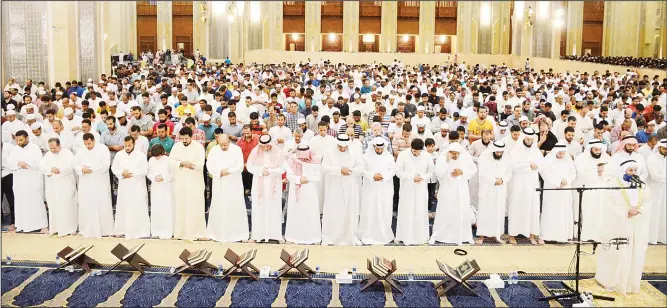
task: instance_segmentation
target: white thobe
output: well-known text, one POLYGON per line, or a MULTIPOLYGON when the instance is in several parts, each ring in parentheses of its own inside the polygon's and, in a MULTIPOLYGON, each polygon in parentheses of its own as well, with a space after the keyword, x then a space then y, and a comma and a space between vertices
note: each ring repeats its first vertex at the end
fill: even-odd
POLYGON ((30 129, 29 134, 29 142, 38 146, 43 154, 50 150, 49 149, 48 140, 49 140, 49 136, 43 132, 39 136, 35 136, 30 129))
POLYGON ((43 178, 39 168, 42 157, 42 153, 38 146, 30 143, 22 147, 18 146, 14 147, 7 159, 7 166, 13 173, 13 190, 15 198, 15 226, 17 231, 30 232, 48 227, 48 222, 46 210, 42 194, 43 186, 43 178), (19 167, 19 162, 25 162, 28 167, 24 169, 19 167))
POLYGON ((656 150, 648 156, 647 162, 649 177, 647 181, 648 185, 651 189, 653 203, 651 208, 649 235, 649 243, 654 244, 659 243, 667 243, 667 198, 666 175, 666 158, 656 150))
POLYGON ((438 193, 438 200, 442 200, 436 210, 436 217, 433 226, 433 232, 429 242, 431 245, 437 242, 450 243, 460 245, 465 242, 473 243, 472 226, 473 214, 471 208, 468 181, 478 173, 473 161, 461 154, 457 160, 451 160, 447 161, 448 152, 444 152, 437 158, 435 171, 440 183, 440 187, 438 193), (462 170, 463 174, 453 178, 451 174, 457 168, 462 170))
POLYGON ((325 188, 325 197, 322 224, 322 245, 355 245, 362 244, 356 236, 358 227, 359 217, 359 205, 360 201, 359 192, 359 178, 363 174, 364 168, 363 157, 352 151, 348 150, 341 152, 338 147, 331 147, 324 155, 322 163, 322 172, 325 178, 326 183, 325 188), (343 167, 349 168, 351 172, 349 175, 340 174, 343 167))
POLYGON ((301 244, 315 244, 320 242, 322 238, 320 217, 318 185, 322 178, 321 169, 321 165, 319 161, 309 163, 298 161, 296 162, 301 165, 301 175, 297 175, 289 163, 286 169, 286 177, 289 182, 289 193, 287 201, 288 206, 285 233, 285 241, 301 244), (301 185, 301 180, 304 176, 309 182, 301 185))
MULTIPOLYGON (((481 139, 478 139, 470 144, 467 150, 471 156, 476 168, 478 167, 478 159, 481 154, 485 151, 489 144, 484 145, 481 139)), ((472 207, 478 210, 479 186, 479 178, 480 177, 476 176, 471 177, 469 182, 470 198, 470 202, 472 207)))
POLYGON ((212 195, 207 228, 208 237, 216 241, 223 242, 235 242, 247 240, 249 237, 249 228, 242 179, 242 172, 244 168, 243 154, 240 147, 234 144, 230 144, 228 149, 224 152, 220 146, 215 146, 210 150, 206 164, 208 171, 212 176, 213 180, 212 185, 212 195), (230 174, 221 177, 221 172, 226 169, 230 174))
MULTIPOLYGON (((260 148, 255 146, 248 159, 246 165, 247 171, 253 175, 253 179, 251 193, 252 206, 251 211, 251 238, 256 241, 267 240, 282 240, 282 223, 283 219, 282 204, 282 175, 285 171, 284 159, 279 159, 279 162, 271 161, 277 155, 271 155, 269 151, 264 152, 262 156, 263 159, 260 165, 253 163, 253 156, 257 155, 258 151, 264 151, 260 148), (263 173, 265 166, 276 166, 272 168, 266 167, 270 175, 264 176, 263 173)), ((281 151, 274 144, 270 151, 281 151)))
POLYGON ((148 196, 146 184, 146 176, 148 172, 148 165, 145 153, 137 149, 133 149, 132 153, 128 153, 124 150, 118 152, 115 157, 112 164, 111 169, 118 180, 118 189, 114 230, 115 235, 123 235, 128 239, 143 238, 150 237, 150 221, 148 211, 148 196), (125 171, 131 173, 131 177, 125 178, 121 175, 125 171))
MULTIPOLYGON (((333 136, 327 135, 323 137, 319 135, 315 135, 310 141, 309 146, 311 150, 316 156, 320 158, 320 165, 321 163, 321 159, 326 151, 332 147, 336 146, 336 140, 333 136)), ((318 198, 320 213, 321 214, 323 213, 325 185, 326 177, 322 177, 320 181, 316 182, 317 188, 318 198)))
POLYGON ((402 241, 406 245, 417 245, 427 243, 429 236, 428 205, 428 190, 427 185, 434 172, 434 167, 432 157, 426 151, 422 151, 418 157, 415 157, 409 148, 400 152, 396 161, 396 175, 400 180, 400 186, 396 233, 396 242, 402 241), (424 180, 418 183, 413 180, 418 175, 424 180))
POLYGON ((75 156, 75 165, 74 167, 79 179, 78 188, 78 200, 79 206, 78 210, 79 230, 80 234, 86 237, 98 237, 112 235, 114 222, 111 197, 111 189, 109 173, 110 159, 110 154, 108 148, 101 144, 96 143, 91 151, 85 148, 78 151, 75 156), (92 173, 83 174, 82 168, 86 166, 92 169, 92 173))
MULTIPOLYGON (((50 138, 57 138, 60 140, 61 146, 64 149, 68 149, 72 151, 76 154, 77 151, 74 147, 74 135, 69 131, 63 130, 59 133, 54 132, 54 133, 50 135, 50 138)), ((99 139, 94 139, 98 142, 99 142, 99 139)))
POLYGON ((509 153, 505 153, 501 159, 497 160, 491 155, 485 155, 479 158, 479 196, 477 226, 476 234, 479 236, 490 236, 499 239, 504 232, 507 191, 507 187, 511 181, 512 171, 512 167, 510 163, 509 153), (499 185, 495 184, 497 178, 501 178, 503 183, 499 185))
POLYGON ((57 153, 47 152, 40 164, 40 171, 46 176, 45 183, 45 190, 46 200, 49 207, 49 232, 51 235, 56 234, 62 236, 77 232, 78 226, 78 217, 77 190, 74 172, 74 156, 71 151, 64 149, 57 153), (52 173, 52 168, 58 168, 59 174, 52 173))
POLYGON ((293 138, 292 133, 288 127, 284 126, 275 126, 270 128, 268 133, 272 138, 275 144, 279 146, 281 149, 284 147, 285 143, 279 144, 277 142, 278 139, 282 139, 286 142, 291 139, 293 138))
MULTIPOLYGON (((603 223, 601 213, 603 209, 603 202, 606 192, 603 190, 590 190, 584 192, 582 198, 583 207, 582 210, 583 219, 581 219, 582 227, 582 234, 580 240, 585 241, 592 240, 599 241, 599 233, 603 223)), ((606 178, 612 175, 613 168, 605 164, 603 175, 598 177, 597 167, 601 163, 608 163, 611 158, 609 155, 603 152, 601 157, 598 159, 593 158, 589 153, 584 153, 575 158, 576 175, 576 179, 573 184, 573 187, 604 187, 606 183, 606 178)), ((578 221, 579 206, 578 192, 573 190, 573 218, 578 221)))
POLYGON ((204 148, 200 143, 192 141, 187 147, 183 142, 179 142, 174 145, 170 154, 170 162, 174 178, 172 187, 174 196, 174 237, 180 239, 193 240, 206 237, 206 231, 205 208, 203 170, 205 162, 205 152, 204 148), (193 170, 185 167, 180 167, 180 162, 189 162, 195 165, 193 170))
MULTIPOLYGON (((623 294, 640 292, 640 284, 646 256, 646 251, 648 244, 648 232, 649 226, 648 222, 652 209, 651 192, 649 188, 644 189, 612 190, 606 194, 607 198, 604 203, 603 217, 604 225, 601 234, 601 243, 607 243, 614 238, 628 238, 628 245, 619 245, 617 250, 614 246, 598 251, 597 266, 595 278, 601 285, 623 294), (639 206, 639 214, 628 219, 629 206, 639 206)), ((607 186, 627 186, 627 183, 619 184, 619 178, 613 178, 608 182, 607 186)))
POLYGON ((538 170, 531 170, 531 162, 539 167, 544 158, 536 146, 536 140, 531 148, 526 148, 521 138, 510 152, 513 163, 512 176, 509 187, 508 208, 508 235, 515 236, 521 234, 527 237, 532 234, 537 236, 540 232, 540 193, 535 190, 540 187, 538 170))
POLYGON ((147 177, 151 182, 151 192, 150 196, 151 206, 151 236, 163 239, 171 239, 173 235, 174 217, 174 197, 172 188, 172 184, 174 180, 173 172, 169 166, 169 157, 164 155, 157 157, 151 157, 148 163, 148 172, 147 177), (156 179, 159 175, 162 179, 159 183, 156 179))
MULTIPOLYGON (((571 191, 544 191, 541 221, 541 227, 540 238, 545 240, 565 242, 573 238, 573 228, 574 218, 572 208, 572 195, 571 191)), ((554 158, 551 162, 545 159, 545 165, 540 168, 540 174, 544 181, 544 189, 551 189, 561 186, 561 182, 564 178, 568 184, 562 188, 571 188, 576 177, 576 170, 573 162, 565 157, 561 159, 554 158)))
POLYGON ((358 235, 361 241, 365 244, 389 244, 394 238, 393 230, 391 228, 393 212, 393 178, 396 166, 392 156, 385 149, 382 155, 377 155, 373 146, 371 145, 364 156, 365 167, 362 190, 362 198, 360 219, 358 235), (373 177, 378 173, 382 175, 382 180, 376 181, 373 177))

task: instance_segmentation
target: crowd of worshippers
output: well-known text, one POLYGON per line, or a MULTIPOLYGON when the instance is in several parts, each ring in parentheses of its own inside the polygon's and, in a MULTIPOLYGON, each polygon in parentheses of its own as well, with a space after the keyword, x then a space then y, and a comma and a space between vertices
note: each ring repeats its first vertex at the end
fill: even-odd
MULTIPOLYGON (((233 64, 129 66, 126 78, 102 74, 98 81, 88 80, 84 88, 76 80, 51 87, 42 82, 8 80, 2 101, 2 193, 9 203, 10 231, 41 232, 59 236, 79 234, 86 237, 209 239, 222 242, 269 241, 330 245, 460 243, 481 243, 487 237, 500 243, 516 243, 516 236, 526 237, 535 245, 548 241, 565 242, 573 239, 573 223, 580 204, 572 191, 535 191, 539 188, 603 187, 631 181, 622 174, 631 165, 650 190, 642 199, 650 210, 649 241, 666 243, 665 165, 667 152, 665 113, 667 81, 636 74, 527 71, 500 66, 468 66, 460 63, 409 66, 402 63, 354 65, 310 62, 295 64, 233 64)), ((582 240, 599 240, 606 225, 602 218, 603 191, 584 194, 582 240)))
POLYGON ((666 70, 667 68, 667 59, 663 58, 636 57, 624 56, 613 57, 605 56, 593 56, 588 54, 586 55, 578 56, 574 55, 566 56, 561 56, 561 59, 566 60, 589 62, 630 67, 651 68, 666 70))

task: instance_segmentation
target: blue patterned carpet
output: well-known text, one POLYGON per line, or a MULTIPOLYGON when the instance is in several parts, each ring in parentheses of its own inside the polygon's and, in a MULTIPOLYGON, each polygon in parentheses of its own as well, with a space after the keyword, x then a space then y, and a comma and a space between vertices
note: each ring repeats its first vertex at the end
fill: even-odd
MULTIPOLYGON (((269 307, 273 304, 282 303, 288 307, 327 307, 335 299, 344 307, 384 307, 392 299, 398 307, 440 307, 441 299, 437 297, 433 281, 443 278, 437 275, 427 276, 417 276, 415 281, 402 280, 400 286, 404 293, 394 292, 386 293, 382 284, 377 283, 364 292, 360 292, 362 284, 358 283, 338 285, 338 294, 332 294, 335 282, 330 274, 321 274, 313 281, 295 278, 284 281, 269 279, 254 281, 248 277, 236 276, 232 278, 218 279, 198 275, 172 276, 159 268, 151 269, 131 282, 131 277, 137 273, 125 271, 96 276, 91 276, 80 272, 54 271, 52 267, 41 267, 43 272, 38 273, 39 267, 16 265, 2 266, 2 294, 15 293, 11 302, 2 302, 3 306, 11 305, 22 306, 40 306, 65 291, 71 292, 71 296, 58 305, 76 307, 92 307, 105 302, 124 287, 125 291, 120 302, 123 307, 151 307, 162 303, 169 295, 175 307, 213 307, 224 297, 229 298, 232 307, 269 307), (82 275, 86 275, 77 287, 72 286, 82 275), (281 284, 286 284, 285 294, 279 294, 281 284), (230 290, 231 279, 235 280, 234 287, 230 290), (13 291, 19 287, 24 288, 19 292, 13 291)), ((556 289, 561 288, 558 277, 565 279, 570 277, 553 275, 522 275, 520 283, 495 290, 497 294, 496 301, 481 280, 486 275, 475 275, 470 283, 475 294, 458 285, 445 295, 447 300, 453 307, 495 307, 503 305, 510 307, 548 307, 549 303, 536 300, 543 295, 537 284, 556 289)), ((664 294, 667 293, 667 280, 665 275, 650 275, 645 277, 651 285, 664 294)), ((572 301, 562 300, 558 302, 565 307, 571 307, 572 301)))

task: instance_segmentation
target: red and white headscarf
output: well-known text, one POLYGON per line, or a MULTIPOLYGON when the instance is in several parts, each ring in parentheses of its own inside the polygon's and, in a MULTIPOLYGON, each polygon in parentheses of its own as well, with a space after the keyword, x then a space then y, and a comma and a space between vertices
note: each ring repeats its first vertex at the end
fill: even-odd
MULTIPOLYGON (((294 174, 300 177, 303 175, 303 171, 302 167, 303 163, 311 163, 319 161, 315 153, 311 151, 308 145, 301 144, 297 147, 297 151, 289 157, 288 162, 294 174)), ((300 197, 299 192, 302 184, 298 183, 294 186, 296 187, 295 195, 298 201, 300 197)))
MULTIPOLYGON (((284 163, 285 157, 279 148, 275 146, 270 135, 262 135, 259 139, 259 146, 255 146, 248 157, 248 161, 255 165, 260 165, 266 168, 276 168, 284 163), (266 151, 261 149, 261 145, 271 145, 270 149, 266 151), (263 163, 265 155, 269 155, 268 164, 263 163)), ((272 185, 274 189, 272 193, 272 198, 274 199, 278 197, 277 190, 275 187, 279 187, 281 179, 276 176, 273 180, 272 185)), ((258 181, 259 196, 261 196, 263 185, 263 180, 258 181)), ((263 177, 263 174, 256 174, 255 177, 263 177)))

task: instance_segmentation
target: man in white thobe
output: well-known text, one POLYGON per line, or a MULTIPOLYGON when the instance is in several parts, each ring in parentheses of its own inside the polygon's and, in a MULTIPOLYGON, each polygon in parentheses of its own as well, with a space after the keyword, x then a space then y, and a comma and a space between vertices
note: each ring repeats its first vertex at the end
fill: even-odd
POLYGON ((506 149, 503 141, 494 141, 478 159, 479 173, 479 196, 477 226, 477 244, 482 244, 485 237, 493 237, 499 243, 503 244, 506 242, 500 237, 504 233, 507 190, 508 184, 511 180, 512 170, 510 158, 503 155, 506 149))
POLYGON ((78 190, 78 202, 79 206, 78 210, 79 232, 85 237, 98 237, 113 235, 113 230, 114 220, 111 199, 111 187, 109 179, 110 154, 107 147, 97 142, 92 134, 88 133, 83 136, 84 148, 79 149, 75 156, 75 162, 74 169, 79 177, 78 190))
POLYGON ((306 144, 302 143, 297 147, 296 152, 288 157, 288 163, 286 169, 286 177, 289 182, 289 194, 287 200, 287 218, 285 230, 285 240, 290 243, 305 244, 315 244, 320 243, 322 238, 321 231, 320 212, 318 198, 317 183, 321 181, 321 165, 320 158, 315 155, 306 144))
POLYGON ((206 228, 204 194, 205 189, 203 175, 203 170, 205 162, 205 148, 198 142, 192 142, 192 129, 188 127, 180 128, 179 135, 180 141, 174 145, 170 153, 170 161, 174 176, 173 187, 174 201, 174 237, 180 239, 192 240, 201 239, 206 236, 206 228))
MULTIPOLYGON (((607 177, 611 176, 611 171, 613 168, 606 166, 611 158, 605 151, 607 146, 598 139, 593 139, 589 142, 587 151, 583 153, 575 158, 575 164, 577 176, 572 187, 604 187, 607 181, 607 177)), ((599 232, 603 222, 601 214, 605 192, 604 190, 590 190, 584 192, 582 198, 583 207, 582 209, 582 231, 581 240, 586 241, 590 240, 599 241, 599 232)), ((576 221, 578 221, 579 205, 578 192, 573 190, 573 214, 576 221)))
POLYGON ((612 149, 613 153, 609 164, 613 168, 618 169, 615 171, 620 172, 620 163, 629 160, 635 160, 638 166, 637 175, 642 181, 646 182, 649 174, 647 168, 645 158, 638 151, 638 143, 637 138, 633 135, 629 135, 622 138, 618 145, 616 149, 612 149))
POLYGON ((146 183, 146 176, 148 172, 148 164, 145 153, 135 148, 135 140, 130 136, 124 137, 124 150, 117 153, 112 163, 111 170, 118 179, 118 189, 114 230, 116 236, 124 236, 128 239, 145 238, 150 236, 150 221, 148 213, 148 197, 146 183))
POLYGON ((392 156, 386 149, 385 140, 381 137, 375 137, 371 142, 371 146, 368 147, 364 156, 365 167, 362 190, 362 199, 360 219, 358 235, 361 241, 365 244, 387 244, 394 240, 394 235, 391 228, 393 209, 392 203, 393 193, 393 177, 395 174, 395 163, 392 156))
POLYGON ((71 151, 61 148, 60 141, 56 138, 52 138, 48 143, 50 150, 43 158, 40 164, 40 171, 46 176, 45 183, 45 194, 47 203, 49 207, 49 235, 58 234, 59 236, 70 235, 75 235, 78 228, 77 220, 78 213, 77 200, 76 181, 74 175, 74 156, 71 151))
POLYGON ((429 241, 430 245, 437 242, 450 243, 460 245, 465 242, 473 244, 472 227, 473 213, 471 208, 468 183, 469 179, 477 174, 477 170, 472 159, 464 154, 465 150, 459 143, 451 143, 441 157, 437 158, 436 163, 435 172, 440 184, 440 188, 438 192, 438 200, 444 200, 443 204, 439 204, 436 210, 436 215, 433 227, 433 232, 429 241))
POLYGON ((396 175, 400 181, 398 210, 397 217, 396 237, 395 242, 402 242, 406 245, 421 245, 428 241, 429 233, 428 210, 428 180, 432 177, 434 170, 433 161, 431 155, 424 150, 424 141, 418 138, 412 140, 409 149, 405 149, 398 154, 396 162, 396 175))
POLYGON ((364 166, 363 157, 350 150, 350 136, 341 133, 337 138, 337 146, 330 148, 325 152, 322 162, 322 173, 326 180, 324 205, 322 223, 322 245, 362 245, 357 236, 359 217, 359 207, 360 199, 358 185, 360 176, 364 173, 364 166))
MULTIPOLYGON (((476 168, 478 167, 478 159, 480 156, 487 148, 491 142, 491 138, 493 137, 493 131, 489 130, 483 130, 481 134, 483 137, 473 142, 472 142, 468 148, 468 151, 471 156, 476 168)), ((470 192, 470 202, 472 207, 478 210, 479 184, 479 176, 473 176, 470 180, 469 186, 470 192)))
POLYGON ((540 194, 535 189, 540 187, 538 170, 544 158, 537 146, 537 132, 532 128, 525 128, 522 134, 516 144, 509 153, 512 160, 513 172, 512 179, 509 186, 508 211, 508 227, 509 243, 516 244, 515 236, 521 234, 529 237, 532 245, 545 244, 542 239, 537 240, 537 237, 540 233, 540 194))
POLYGON ((101 142, 101 137, 99 133, 94 129, 92 129, 92 125, 90 119, 83 119, 81 126, 81 130, 74 138, 72 148, 73 152, 75 153, 80 149, 84 147, 83 140, 83 136, 87 133, 91 133, 94 137, 97 142, 101 142))
POLYGON ((24 130, 20 130, 15 133, 15 138, 17 146, 12 150, 7 160, 7 167, 13 171, 13 189, 15 200, 15 223, 16 231, 30 232, 38 230, 42 233, 47 233, 48 222, 45 204, 42 196, 43 184, 43 178, 39 168, 42 157, 42 153, 40 149, 37 145, 29 143, 28 133, 24 130))
POLYGON ((252 150, 248 158, 246 165, 248 172, 253 174, 253 180, 251 192, 252 207, 251 214, 252 223, 251 226, 251 242, 275 240, 280 242, 284 242, 282 235, 282 175, 285 171, 285 157, 278 145, 275 144, 271 135, 262 135, 259 139, 259 145, 252 150))
POLYGON ((221 134, 216 138, 218 145, 210 150, 206 164, 207 168, 213 179, 212 186, 212 196, 207 229, 208 237, 218 242, 232 242, 247 241, 249 237, 249 228, 241 173, 244 168, 243 154, 240 147, 232 143, 227 135, 221 134))
MULTIPOLYGON (((628 245, 619 245, 617 250, 612 243, 609 248, 599 250, 598 255, 595 279, 609 291, 615 291, 623 294, 640 292, 641 288, 640 284, 649 240, 648 235, 649 223, 652 207, 651 193, 649 187, 645 186, 641 188, 613 190, 607 193, 602 214, 604 223, 600 236, 602 244, 610 243, 613 238, 627 238, 628 245)), ((612 178, 607 182, 607 186, 618 187, 628 187, 633 186, 630 178, 638 173, 639 164, 633 160, 628 160, 620 164, 618 171, 618 176, 612 178)))
MULTIPOLYGON (((549 190, 544 192, 543 197, 543 203, 541 221, 541 231, 540 235, 543 240, 562 242, 566 242, 573 238, 574 233, 572 227, 574 223, 574 217, 572 211, 572 191, 549 190)), ((576 169, 570 155, 569 156, 567 145, 563 142, 559 142, 545 158, 539 172, 544 181, 544 189, 550 189, 571 188, 572 184, 576 177, 576 169)))
MULTIPOLYGON (((310 150, 319 158, 319 162, 321 165, 321 160, 327 150, 331 148, 336 146, 336 138, 332 136, 327 134, 328 128, 328 123, 324 122, 320 122, 318 125, 318 131, 317 135, 312 138, 309 143, 310 150)), ((320 181, 316 182, 317 188, 320 213, 323 213, 324 198, 324 194, 325 190, 324 187, 326 179, 324 176, 320 181)))
POLYGON ((36 122, 30 125, 30 129, 29 136, 30 142, 38 146, 44 155, 49 151, 49 147, 48 143, 49 141, 49 137, 45 132, 44 134, 42 127, 42 123, 36 122))
POLYGON ((648 184, 651 188, 653 204, 652 205, 649 233, 649 243, 653 244, 660 243, 667 244, 667 195, 666 178, 667 168, 666 164, 667 160, 667 139, 660 139, 652 153, 648 155, 647 164, 647 168, 649 173, 648 184))

